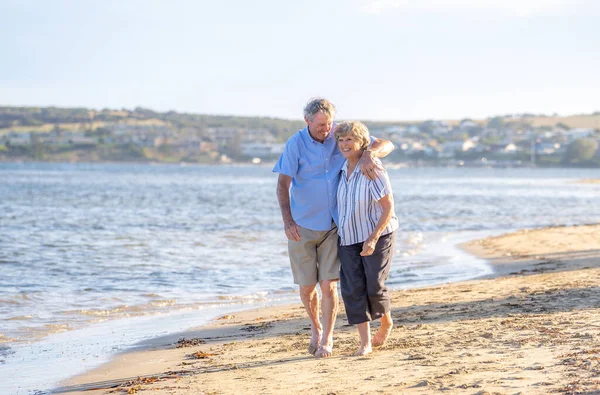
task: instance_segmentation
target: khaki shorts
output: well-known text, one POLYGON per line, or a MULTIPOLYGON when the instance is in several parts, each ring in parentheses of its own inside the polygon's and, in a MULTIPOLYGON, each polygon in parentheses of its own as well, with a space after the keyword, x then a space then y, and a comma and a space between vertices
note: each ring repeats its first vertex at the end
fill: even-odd
POLYGON ((288 248, 292 271, 294 279, 294 283, 303 286, 309 286, 314 285, 321 281, 328 280, 335 280, 339 279, 340 262, 338 256, 338 241, 337 226, 332 223, 332 229, 328 231, 314 231, 298 226, 301 239, 299 242, 288 240, 288 248))

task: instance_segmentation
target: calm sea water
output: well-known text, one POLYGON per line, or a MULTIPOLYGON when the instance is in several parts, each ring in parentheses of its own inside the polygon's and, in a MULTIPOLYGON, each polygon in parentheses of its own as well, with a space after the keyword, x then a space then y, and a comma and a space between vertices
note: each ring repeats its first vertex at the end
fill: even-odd
MULTIPOLYGON (((251 306, 298 301, 288 264, 286 243, 275 193, 276 177, 269 166, 194 166, 91 164, 1 164, 0 176, 0 376, 13 378, 0 383, 0 393, 27 393, 53 385, 57 380, 103 361, 113 353, 145 338, 175 332, 204 322, 218 314, 251 306), (47 368, 60 362, 61 371, 47 368)), ((403 288, 471 278, 489 273, 487 264, 465 254, 454 246, 459 242, 521 228, 600 222, 600 185, 577 183, 582 178, 600 178, 600 170, 429 168, 389 169, 400 224, 394 266, 388 284, 393 288, 403 288)))

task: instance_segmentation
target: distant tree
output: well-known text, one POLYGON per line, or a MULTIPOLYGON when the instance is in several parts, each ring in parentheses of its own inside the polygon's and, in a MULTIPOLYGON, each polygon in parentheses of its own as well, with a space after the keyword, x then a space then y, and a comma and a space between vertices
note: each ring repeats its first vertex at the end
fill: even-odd
POLYGON ((44 145, 40 140, 38 135, 34 134, 32 137, 31 146, 31 155, 34 159, 39 160, 43 160, 45 156, 45 149, 44 145))
POLYGON ((598 144, 596 140, 592 139, 582 138, 584 139, 578 139, 574 141, 568 145, 563 158, 564 163, 572 164, 582 162, 589 160, 593 158, 598 148, 598 144))
POLYGON ((489 128, 494 128, 498 129, 503 127, 505 122, 503 117, 501 116, 496 116, 498 117, 494 117, 489 120, 487 126, 489 128))
POLYGON ((435 128, 435 122, 432 120, 427 120, 418 125, 419 128, 422 132, 427 134, 431 134, 435 128))
POLYGON ((560 122, 555 125, 558 128, 560 128, 564 130, 570 130, 571 128, 567 125, 561 122, 560 122))

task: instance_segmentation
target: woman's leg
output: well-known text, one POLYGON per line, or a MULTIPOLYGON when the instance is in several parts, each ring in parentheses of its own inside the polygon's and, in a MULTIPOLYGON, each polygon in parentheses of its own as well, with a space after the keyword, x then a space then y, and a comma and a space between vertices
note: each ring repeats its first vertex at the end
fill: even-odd
POLYGON ((393 321, 391 317, 391 313, 389 311, 381 317, 380 322, 380 328, 376 334, 373 338, 372 345, 374 347, 378 347, 384 344, 391 333, 393 326, 393 321))
POLYGON ((390 311, 391 307, 391 302, 388 290, 385 285, 389 272, 395 248, 395 231, 393 233, 380 237, 374 252, 371 256, 363 257, 363 261, 366 278, 366 283, 371 319, 381 319, 381 326, 377 333, 372 340, 373 348, 384 344, 391 332, 393 326, 393 322, 390 311))
POLYGON ((369 322, 371 319, 369 312, 369 304, 365 282, 366 280, 362 260, 360 253, 362 249, 362 243, 349 246, 340 246, 338 250, 341 263, 340 278, 340 288, 345 307, 348 323, 352 325, 358 325, 358 330, 360 338, 360 346, 354 355, 365 355, 371 351, 371 344, 370 327, 369 322))
POLYGON ((371 338, 370 329, 370 324, 368 320, 367 322, 361 323, 357 325, 359 335, 360 339, 360 345, 359 349, 355 352, 354 356, 363 356, 368 354, 372 352, 371 338))

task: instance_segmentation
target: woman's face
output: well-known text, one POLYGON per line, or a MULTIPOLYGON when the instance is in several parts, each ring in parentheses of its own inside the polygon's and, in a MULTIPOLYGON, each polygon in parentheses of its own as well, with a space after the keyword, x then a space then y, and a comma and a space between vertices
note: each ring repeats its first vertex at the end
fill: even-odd
POLYGON ((343 156, 347 159, 357 159, 361 157, 362 151, 360 147, 361 143, 351 135, 341 136, 338 140, 338 146, 343 156))

